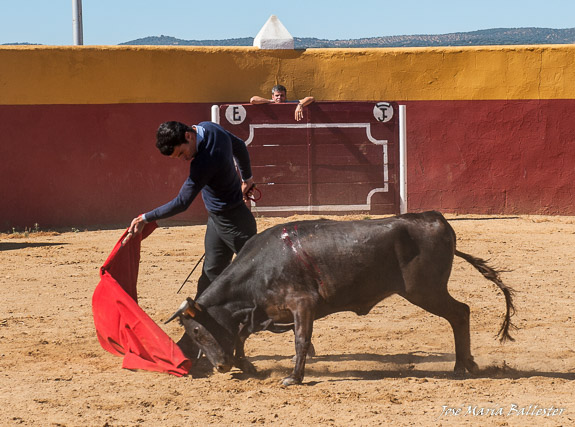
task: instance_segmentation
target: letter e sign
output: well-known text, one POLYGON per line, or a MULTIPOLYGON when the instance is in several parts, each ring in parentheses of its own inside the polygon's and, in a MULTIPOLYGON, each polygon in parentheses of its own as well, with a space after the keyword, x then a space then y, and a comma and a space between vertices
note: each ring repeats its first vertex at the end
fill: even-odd
POLYGON ((228 122, 234 125, 241 124, 245 120, 246 116, 246 109, 241 105, 229 105, 226 110, 225 115, 228 122))
POLYGON ((378 121, 383 123, 387 122, 391 120, 393 116, 393 109, 392 105, 388 102, 378 102, 374 107, 373 112, 374 116, 378 121))

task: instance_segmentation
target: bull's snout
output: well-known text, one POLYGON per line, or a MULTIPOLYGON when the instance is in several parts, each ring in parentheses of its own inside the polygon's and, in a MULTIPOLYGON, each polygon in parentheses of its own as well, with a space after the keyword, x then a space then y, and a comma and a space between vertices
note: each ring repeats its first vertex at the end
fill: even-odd
POLYGON ((226 364, 217 364, 215 367, 218 372, 221 373, 225 373, 229 372, 232 368, 232 365, 226 364))

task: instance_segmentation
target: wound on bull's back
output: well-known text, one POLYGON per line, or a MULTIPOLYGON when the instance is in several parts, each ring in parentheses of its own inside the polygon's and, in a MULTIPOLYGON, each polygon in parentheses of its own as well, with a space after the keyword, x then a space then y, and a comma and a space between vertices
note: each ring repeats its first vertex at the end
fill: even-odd
POLYGON ((314 279, 321 288, 323 286, 323 282, 321 278, 321 272, 314 260, 303 248, 299 236, 297 223, 291 232, 291 238, 287 226, 283 228, 281 236, 282 239, 288 248, 290 248, 300 263, 304 266, 306 270, 314 279))

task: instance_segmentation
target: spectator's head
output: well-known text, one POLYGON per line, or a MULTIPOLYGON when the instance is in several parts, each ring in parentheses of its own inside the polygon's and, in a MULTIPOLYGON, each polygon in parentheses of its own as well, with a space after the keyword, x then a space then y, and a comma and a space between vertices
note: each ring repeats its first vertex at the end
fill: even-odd
POLYGON ((287 98, 287 89, 282 85, 277 85, 272 88, 272 100, 276 103, 281 103, 286 102, 287 98))

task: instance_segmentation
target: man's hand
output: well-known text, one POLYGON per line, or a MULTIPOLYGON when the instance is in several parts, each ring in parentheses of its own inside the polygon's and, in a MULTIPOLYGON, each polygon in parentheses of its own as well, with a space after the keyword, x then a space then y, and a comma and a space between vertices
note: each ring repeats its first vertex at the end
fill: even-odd
POLYGON ((301 103, 299 103, 296 108, 295 113, 295 119, 296 121, 300 121, 303 117, 303 107, 301 103))
POLYGON ((243 197, 246 202, 250 199, 248 199, 252 194, 252 192, 255 187, 255 184, 252 177, 242 183, 241 190, 242 188, 243 197))
POLYGON ((300 100, 296 108, 295 113, 295 119, 296 121, 300 121, 303 117, 303 107, 308 105, 314 102, 315 100, 316 99, 312 96, 308 96, 300 100))
POLYGON ((132 220, 130 227, 129 227, 127 236, 125 238, 122 243, 123 244, 127 243, 132 237, 134 235, 136 235, 142 232, 144 227, 147 222, 143 219, 141 215, 132 220))

